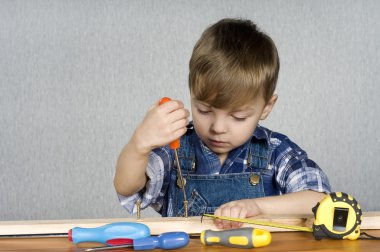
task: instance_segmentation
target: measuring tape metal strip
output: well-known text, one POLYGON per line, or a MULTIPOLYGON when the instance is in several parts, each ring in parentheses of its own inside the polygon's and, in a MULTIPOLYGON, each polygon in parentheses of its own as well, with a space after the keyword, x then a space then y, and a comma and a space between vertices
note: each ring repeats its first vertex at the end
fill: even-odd
POLYGON ((219 219, 223 220, 239 222, 257 225, 274 227, 279 228, 294 230, 298 231, 313 232, 313 229, 308 227, 296 226, 283 224, 279 223, 262 221, 255 220, 251 220, 236 218, 225 217, 221 216, 217 216, 209 214, 203 214, 203 216, 210 217, 215 219, 219 219))

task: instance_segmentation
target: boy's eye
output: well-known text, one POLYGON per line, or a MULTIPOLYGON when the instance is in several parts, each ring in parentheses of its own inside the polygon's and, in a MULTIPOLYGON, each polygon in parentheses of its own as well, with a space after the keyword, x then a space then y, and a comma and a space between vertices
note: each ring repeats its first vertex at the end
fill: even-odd
POLYGON ((245 121, 246 119, 246 117, 242 117, 232 116, 236 121, 245 121))
POLYGON ((200 114, 207 114, 211 112, 207 110, 205 110, 197 109, 200 114))

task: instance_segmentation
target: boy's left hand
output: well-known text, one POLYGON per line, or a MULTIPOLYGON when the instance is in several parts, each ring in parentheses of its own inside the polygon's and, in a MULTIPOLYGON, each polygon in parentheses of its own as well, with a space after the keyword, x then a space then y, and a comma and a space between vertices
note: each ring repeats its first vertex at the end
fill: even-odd
MULTIPOLYGON (((247 217, 250 217, 261 214, 261 211, 258 205, 254 199, 245 199, 241 200, 233 201, 222 205, 216 210, 215 209, 214 215, 218 216, 222 216, 232 218, 238 218, 243 219, 247 217)), ((229 221, 217 219, 214 219, 214 222, 217 228, 222 229, 227 229, 238 228, 242 227, 243 223, 239 222, 229 221)))

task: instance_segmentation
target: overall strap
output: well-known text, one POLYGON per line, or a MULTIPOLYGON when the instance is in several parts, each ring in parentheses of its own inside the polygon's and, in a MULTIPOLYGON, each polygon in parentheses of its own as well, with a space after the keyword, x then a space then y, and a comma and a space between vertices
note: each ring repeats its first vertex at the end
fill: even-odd
MULTIPOLYGON (((269 154, 270 156, 269 140, 263 139, 254 141, 252 138, 248 151, 247 158, 247 169, 254 172, 263 172, 268 169, 269 165, 269 154)), ((273 131, 269 131, 269 139, 271 138, 272 132, 273 131)))
MULTIPOLYGON (((195 138, 194 136, 195 132, 193 128, 192 124, 188 124, 188 129, 185 135, 181 137, 180 142, 180 148, 177 150, 180 162, 181 168, 184 174, 194 173, 195 171, 195 157, 194 144, 195 138)), ((174 166, 173 164, 174 169, 178 169, 175 161, 173 158, 174 166)))

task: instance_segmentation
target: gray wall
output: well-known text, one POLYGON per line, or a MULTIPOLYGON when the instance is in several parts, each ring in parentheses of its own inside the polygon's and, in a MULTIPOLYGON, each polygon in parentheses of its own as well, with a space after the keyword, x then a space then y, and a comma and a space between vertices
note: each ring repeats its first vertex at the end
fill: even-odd
MULTIPOLYGON (((345 191, 356 197, 365 211, 380 210, 379 193, 380 162, 379 147, 380 133, 379 129, 380 61, 380 1, 122 1, 4 1, 0 2, 0 179, 0 220, 95 218, 130 217, 119 204, 113 186, 114 167, 119 153, 150 105, 165 95, 185 101, 189 105, 187 84, 188 62, 194 43, 207 26, 224 17, 240 17, 252 19, 273 38, 279 49, 281 66, 278 88, 279 100, 271 116, 263 125, 286 134, 300 145, 328 174, 334 191, 345 191)), ((143 217, 155 215, 152 210, 143 211, 143 217)))

